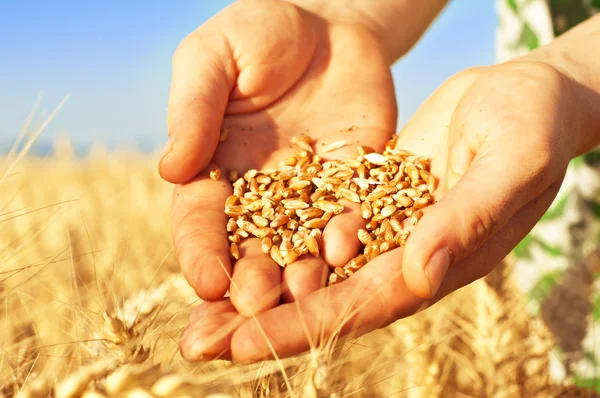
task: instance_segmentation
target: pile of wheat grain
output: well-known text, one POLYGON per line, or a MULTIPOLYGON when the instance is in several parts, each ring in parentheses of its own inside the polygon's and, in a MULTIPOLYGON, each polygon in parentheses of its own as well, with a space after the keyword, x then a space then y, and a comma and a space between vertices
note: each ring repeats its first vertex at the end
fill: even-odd
MULTIPOLYGON (((178 353, 178 339, 191 309, 199 301, 179 274, 171 243, 169 217, 171 187, 159 179, 155 171, 156 157, 124 152, 108 154, 97 149, 85 159, 76 159, 67 152, 49 159, 28 158, 20 161, 0 183, 0 218, 0 390, 3 396, 38 397, 88 397, 233 396, 375 397, 380 396, 433 397, 473 396, 504 397, 557 396, 563 388, 551 384, 547 367, 553 343, 540 321, 525 314, 523 299, 513 285, 508 267, 501 268, 486 281, 478 281, 417 315, 357 339, 326 341, 308 354, 280 362, 267 362, 244 367, 223 361, 188 363, 178 353)), ((13 159, 0 159, 0 177, 13 159)))

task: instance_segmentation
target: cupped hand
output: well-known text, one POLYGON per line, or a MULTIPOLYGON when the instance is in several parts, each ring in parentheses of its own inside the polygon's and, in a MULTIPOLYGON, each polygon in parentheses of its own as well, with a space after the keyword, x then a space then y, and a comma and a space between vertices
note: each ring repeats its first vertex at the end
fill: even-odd
MULTIPOLYGON (((182 42, 173 59, 173 74, 168 113, 169 143, 159 165, 159 172, 164 179, 177 184, 173 196, 172 219, 176 253, 185 276, 203 300, 219 300, 228 292, 235 311, 247 316, 275 306, 281 301, 292 301, 324 286, 326 265, 322 258, 304 258, 283 270, 261 251, 258 239, 246 239, 241 246, 242 258, 233 265, 229 255, 224 204, 231 191, 227 177, 228 171, 270 168, 296 153, 289 143, 293 136, 306 133, 314 139, 315 152, 326 158, 343 158, 354 154, 356 145, 367 145, 381 150, 395 130, 397 114, 392 79, 388 64, 375 34, 358 23, 334 22, 286 2, 245 0, 235 3, 204 24, 182 42), (325 153, 328 144, 343 139, 349 146, 325 153), (223 172, 219 181, 209 179, 209 171, 218 167, 223 172), (219 143, 222 133, 228 137, 219 143)), ((331 265, 342 265, 356 254, 360 246, 355 231, 363 224, 357 212, 348 211, 333 218, 324 234, 324 258, 331 265)), ((227 318, 227 310, 215 306, 215 315, 227 318)))
POLYGON ((190 359, 199 359, 205 354, 224 352, 238 362, 253 362, 275 356, 284 357, 302 352, 333 337, 353 332, 356 336, 382 327, 432 304, 451 292, 489 273, 533 227, 550 205, 560 186, 569 161, 576 153, 577 142, 571 131, 575 126, 569 80, 552 67, 536 62, 513 62, 492 67, 467 70, 450 79, 428 99, 401 132, 397 147, 432 158, 432 173, 440 178, 435 203, 426 209, 425 214, 412 232, 406 246, 382 254, 344 282, 309 294, 293 303, 281 305, 248 319, 241 318, 227 299, 218 303, 204 303, 192 313, 190 326, 182 338, 182 352, 190 359), (217 305, 222 311, 220 318, 212 316, 217 305), (219 338, 211 338, 211 333, 220 329, 219 338))

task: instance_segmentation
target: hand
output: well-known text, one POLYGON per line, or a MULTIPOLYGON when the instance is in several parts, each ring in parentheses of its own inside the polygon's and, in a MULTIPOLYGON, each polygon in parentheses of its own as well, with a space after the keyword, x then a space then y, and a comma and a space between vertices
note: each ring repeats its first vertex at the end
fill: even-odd
MULTIPOLYGON (((326 18, 284 2, 247 0, 234 3, 183 40, 174 57, 168 123, 171 140, 159 166, 162 178, 178 184, 174 192, 172 217, 176 253, 186 278, 203 300, 217 300, 222 298, 232 283, 230 298, 236 311, 245 316, 273 307, 279 303, 292 301, 322 287, 326 266, 322 259, 308 256, 282 271, 278 265, 260 251, 258 239, 248 240, 241 245, 242 259, 232 267, 225 228, 224 202, 231 192, 225 171, 233 169, 240 171, 272 167, 295 153, 289 146, 290 137, 306 132, 316 140, 317 153, 330 158, 354 156, 356 145, 367 145, 381 150, 394 132, 397 115, 391 74, 381 46, 373 33, 358 23, 331 22, 326 18), (350 146, 326 153, 322 150, 330 143, 344 139, 350 146), (207 174, 215 166, 224 171, 219 182, 211 180, 207 174), (219 143, 220 127, 229 130, 228 140, 219 143)), ((324 258, 332 265, 343 265, 358 252, 359 244, 355 231, 363 224, 358 212, 347 211, 331 220, 324 234, 324 258)), ((227 318, 227 313, 214 306, 215 315, 227 318)))
POLYGON ((574 125, 570 82, 555 69, 539 62, 515 62, 492 67, 469 70, 450 79, 424 104, 400 134, 397 146, 432 158, 433 174, 441 179, 436 194, 437 203, 429 207, 404 247, 386 253, 373 260, 347 281, 312 293, 294 303, 281 305, 247 320, 240 319, 230 302, 204 303, 191 314, 192 326, 184 333, 181 350, 189 359, 197 359, 204 353, 228 352, 237 362, 253 362, 276 355, 283 357, 297 354, 330 337, 351 332, 361 334, 387 325, 441 299, 451 292, 485 275, 508 254, 539 220, 557 193, 569 161, 577 152, 576 140, 571 130, 574 125), (216 338, 210 338, 215 329, 223 332, 216 338), (214 316, 217 308, 222 315, 214 316))

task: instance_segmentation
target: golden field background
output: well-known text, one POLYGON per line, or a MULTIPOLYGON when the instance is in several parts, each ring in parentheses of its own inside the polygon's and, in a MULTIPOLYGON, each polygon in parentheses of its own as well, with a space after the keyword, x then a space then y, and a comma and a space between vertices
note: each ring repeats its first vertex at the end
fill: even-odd
POLYGON ((86 158, 74 158, 67 141, 58 144, 55 156, 48 158, 25 157, 15 164, 16 156, 0 158, 0 177, 13 165, 0 182, 0 392, 5 396, 34 397, 178 397, 264 397, 268 396, 319 397, 520 397, 589 396, 573 387, 550 382, 549 363, 554 343, 542 321, 526 314, 524 297, 516 290, 508 264, 504 264, 485 280, 477 281, 423 312, 365 336, 333 346, 328 344, 310 353, 284 361, 243 366, 221 361, 194 364, 183 360, 178 351, 178 337, 198 299, 180 274, 172 248, 169 214, 171 189, 156 173, 157 156, 131 152, 110 152, 95 146, 86 158))

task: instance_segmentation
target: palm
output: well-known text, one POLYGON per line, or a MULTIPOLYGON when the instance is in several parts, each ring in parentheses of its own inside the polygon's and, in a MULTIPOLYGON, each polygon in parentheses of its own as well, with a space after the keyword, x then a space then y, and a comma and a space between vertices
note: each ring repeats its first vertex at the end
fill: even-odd
POLYGON ((310 58, 309 62, 299 78, 279 82, 289 89, 279 97, 273 92, 274 102, 262 107, 251 107, 249 113, 233 112, 226 115, 222 127, 230 130, 229 138, 218 146, 214 160, 220 167, 241 170, 269 167, 292 155, 295 151, 289 148, 290 138, 301 133, 307 133, 317 141, 315 149, 318 154, 330 157, 337 157, 352 153, 344 150, 333 153, 323 152, 329 142, 345 140, 351 148, 361 144, 381 148, 395 129, 396 107, 390 71, 372 41, 354 28, 336 26, 325 31, 317 27, 316 45, 309 54, 303 54, 302 58, 310 58))

